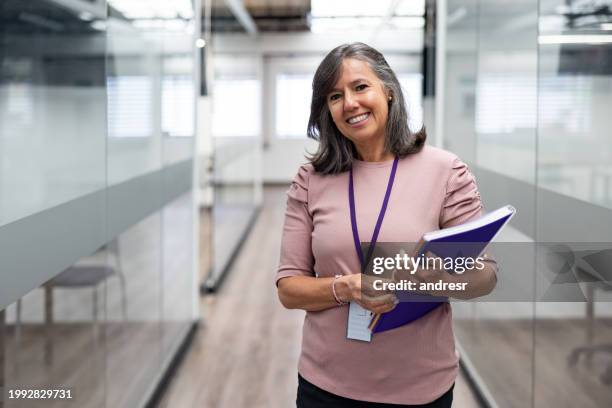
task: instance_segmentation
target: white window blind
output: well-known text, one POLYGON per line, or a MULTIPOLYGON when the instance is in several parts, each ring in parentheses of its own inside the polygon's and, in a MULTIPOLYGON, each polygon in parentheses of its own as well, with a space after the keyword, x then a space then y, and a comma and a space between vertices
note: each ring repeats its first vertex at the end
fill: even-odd
POLYGON ((590 78, 577 76, 541 77, 539 81, 533 76, 507 75, 485 75, 479 81, 477 91, 476 122, 477 131, 481 133, 509 133, 519 129, 532 129, 536 127, 562 127, 569 131, 578 132, 588 131, 591 122, 590 101, 592 97, 592 82, 590 78), (539 104, 539 120, 536 122, 539 104))
POLYGON ((164 132, 171 136, 184 137, 189 137, 194 135, 194 110, 195 106, 194 95, 194 85, 193 78, 189 76, 165 76, 162 81, 162 128, 164 132))
POLYGON ((152 86, 150 78, 143 76, 119 76, 107 78, 108 117, 109 137, 127 138, 134 137, 149 137, 152 133, 152 97, 152 86))

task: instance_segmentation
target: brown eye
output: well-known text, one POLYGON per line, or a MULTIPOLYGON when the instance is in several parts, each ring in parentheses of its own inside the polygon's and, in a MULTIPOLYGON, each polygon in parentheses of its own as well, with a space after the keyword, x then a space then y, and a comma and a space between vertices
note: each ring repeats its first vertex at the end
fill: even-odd
POLYGON ((329 98, 330 101, 335 101, 335 100, 339 99, 340 95, 341 94, 332 94, 329 98))
POLYGON ((358 91, 365 90, 363 89, 367 88, 367 85, 363 84, 361 84, 357 86, 356 89, 358 91))

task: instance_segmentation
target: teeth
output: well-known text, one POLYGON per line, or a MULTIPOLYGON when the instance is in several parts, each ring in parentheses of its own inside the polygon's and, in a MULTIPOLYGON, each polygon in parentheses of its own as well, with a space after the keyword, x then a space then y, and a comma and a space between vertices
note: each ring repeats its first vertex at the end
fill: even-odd
POLYGON ((367 118, 369 114, 367 113, 363 114, 349 119, 347 123, 354 124, 361 121, 366 119, 367 118))

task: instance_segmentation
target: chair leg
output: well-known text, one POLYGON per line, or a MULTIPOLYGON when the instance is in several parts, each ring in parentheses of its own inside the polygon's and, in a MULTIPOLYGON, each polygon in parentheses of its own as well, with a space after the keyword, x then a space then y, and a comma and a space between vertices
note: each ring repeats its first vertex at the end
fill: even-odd
POLYGON ((122 317, 125 323, 127 320, 127 305, 126 288, 125 277, 120 273, 117 275, 120 283, 121 297, 122 317))
POLYGON ((47 365, 50 366, 53 364, 54 357, 53 352, 54 333, 53 322, 54 308, 53 295, 53 287, 49 284, 44 285, 44 300, 45 328, 46 336, 45 334, 44 360, 47 365))
POLYGON ((17 300, 16 307, 16 311, 15 332, 15 340, 17 345, 21 345, 21 321, 22 307, 22 303, 21 298, 17 300))
MULTIPOLYGON (((587 346, 592 346, 594 343, 594 326, 595 322, 594 305, 594 285, 587 283, 587 292, 586 315, 587 319, 586 342, 587 346)), ((592 366, 593 358, 593 351, 587 351, 585 355, 590 368, 592 366)))
POLYGON ((94 338, 94 342, 97 343, 98 337, 98 295, 97 286, 93 286, 92 291, 92 301, 93 307, 92 314, 93 326, 94 338))

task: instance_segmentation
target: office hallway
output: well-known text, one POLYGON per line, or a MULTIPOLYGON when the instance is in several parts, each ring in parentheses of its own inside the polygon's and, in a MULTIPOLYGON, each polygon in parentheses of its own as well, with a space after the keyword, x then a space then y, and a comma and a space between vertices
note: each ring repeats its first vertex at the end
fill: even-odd
MULTIPOLYGON (((200 305, 205 321, 198 329, 191 345, 161 398, 158 407, 195 407, 228 408, 257 407, 284 408, 295 406, 295 393, 297 385, 296 369, 300 348, 303 311, 283 309, 277 299, 273 279, 277 264, 284 211, 286 187, 270 187, 265 189, 263 208, 259 217, 223 285, 218 293, 201 298, 200 305)), ((479 407, 464 378, 460 375, 455 388, 455 407, 464 408, 479 407)), ((202 228, 207 228, 207 222, 202 222, 202 228)))

